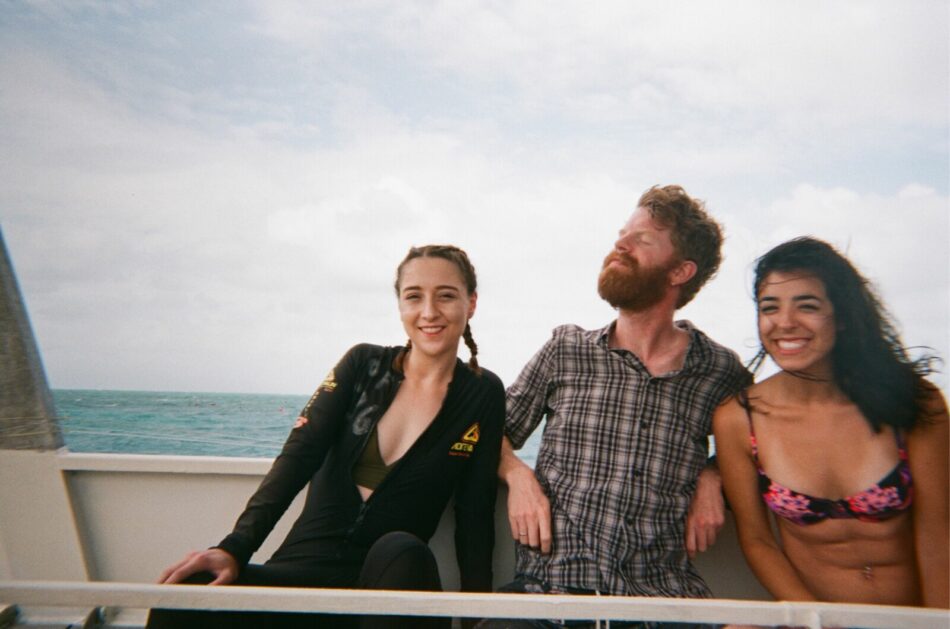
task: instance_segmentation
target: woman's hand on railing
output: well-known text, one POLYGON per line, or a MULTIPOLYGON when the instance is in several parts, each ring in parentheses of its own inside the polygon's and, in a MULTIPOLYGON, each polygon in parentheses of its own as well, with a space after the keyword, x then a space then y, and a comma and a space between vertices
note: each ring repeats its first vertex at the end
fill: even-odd
POLYGON ((239 567, 234 557, 222 549, 213 548, 203 551, 194 551, 187 554, 185 558, 163 571, 158 580, 158 584, 169 584, 180 583, 197 573, 206 572, 211 574, 215 577, 208 585, 225 585, 235 581, 239 573, 239 567))

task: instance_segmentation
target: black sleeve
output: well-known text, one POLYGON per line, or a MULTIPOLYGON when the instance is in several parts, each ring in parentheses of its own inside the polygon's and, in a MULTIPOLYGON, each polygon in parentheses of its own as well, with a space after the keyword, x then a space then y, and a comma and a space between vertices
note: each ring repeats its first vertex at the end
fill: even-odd
POLYGON ((461 480, 456 492, 456 521, 455 542, 462 591, 492 591, 492 558, 494 543, 494 511, 497 493, 497 476, 505 414, 505 395, 502 383, 495 375, 485 372, 482 376, 487 388, 485 403, 481 405, 479 420, 479 440, 469 468, 461 480))
POLYGON ((347 353, 319 386, 302 411, 281 452, 235 524, 233 531, 216 546, 234 556, 240 566, 246 565, 252 555, 261 545, 295 497, 320 468, 342 425, 351 399, 361 360, 362 346, 356 346, 347 353))

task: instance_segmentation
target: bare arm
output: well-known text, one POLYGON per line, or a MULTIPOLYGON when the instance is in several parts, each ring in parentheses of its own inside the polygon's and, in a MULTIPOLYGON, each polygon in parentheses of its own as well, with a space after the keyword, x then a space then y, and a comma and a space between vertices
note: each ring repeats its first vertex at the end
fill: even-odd
POLYGON ((948 608, 950 604, 950 580, 947 575, 950 568, 950 508, 948 504, 950 466, 948 462, 948 440, 950 434, 946 404, 939 392, 934 388, 928 404, 928 416, 908 434, 907 442, 909 462, 914 481, 914 500, 912 510, 917 560, 923 602, 926 607, 948 608))
POLYGON ((500 480, 508 486, 508 515, 513 538, 523 544, 540 549, 545 555, 551 551, 551 526, 550 503, 533 472, 514 452, 511 443, 506 436, 502 440, 501 457, 498 472, 500 480))
POLYGON ((740 544, 749 565, 760 582, 777 600, 818 600, 801 579, 779 546, 770 528, 767 510, 758 492, 756 467, 752 458, 748 422, 744 409, 733 399, 718 408, 713 419, 719 464, 726 493, 735 516, 740 544))
POLYGON ((717 536, 725 521, 725 508, 722 493, 722 483, 718 466, 714 463, 710 463, 701 471, 697 481, 697 486, 688 511, 686 523, 686 537, 685 541, 688 554, 692 559, 699 552, 704 552, 714 544, 717 536))

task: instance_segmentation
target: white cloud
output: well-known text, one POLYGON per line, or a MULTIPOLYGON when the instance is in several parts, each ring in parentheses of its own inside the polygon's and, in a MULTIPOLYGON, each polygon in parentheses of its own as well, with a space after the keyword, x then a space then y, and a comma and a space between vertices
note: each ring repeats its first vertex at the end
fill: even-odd
POLYGON ((944 95, 948 81, 946 9, 940 3, 820 2, 732 2, 728 7, 708 2, 645 3, 603 2, 580 11, 571 6, 531 1, 512 2, 367 3, 319 9, 300 2, 267 3, 261 8, 268 34, 320 55, 356 31, 372 45, 382 45, 396 54, 409 54, 415 63, 466 80, 514 90, 511 96, 542 108, 568 109, 583 117, 620 119, 639 108, 659 104, 680 114, 690 111, 760 113, 796 129, 866 125, 875 122, 940 125, 945 119, 944 95), (331 30, 339 39, 325 36, 331 30))

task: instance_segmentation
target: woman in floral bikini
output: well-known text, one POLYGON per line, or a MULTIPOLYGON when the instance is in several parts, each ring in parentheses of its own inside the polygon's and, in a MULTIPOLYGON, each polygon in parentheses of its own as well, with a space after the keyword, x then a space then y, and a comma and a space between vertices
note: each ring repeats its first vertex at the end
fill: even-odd
POLYGON ((719 407, 714 419, 717 453, 726 493, 735 514, 741 546, 755 575, 777 599, 948 607, 948 536, 948 420, 946 404, 938 390, 925 379, 932 357, 910 361, 882 305, 850 262, 823 241, 801 237, 778 246, 758 260, 754 285, 762 350, 754 363, 757 368, 767 353, 782 370, 719 407), (774 513, 780 539, 772 534, 767 511, 774 513))

